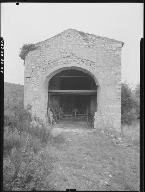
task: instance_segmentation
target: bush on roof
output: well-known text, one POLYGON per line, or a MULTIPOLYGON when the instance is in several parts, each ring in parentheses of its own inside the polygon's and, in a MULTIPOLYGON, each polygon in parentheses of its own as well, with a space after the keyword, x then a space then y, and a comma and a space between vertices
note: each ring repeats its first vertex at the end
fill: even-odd
POLYGON ((34 44, 24 44, 21 49, 19 56, 21 59, 25 60, 26 57, 29 52, 34 50, 37 49, 36 45, 34 44))

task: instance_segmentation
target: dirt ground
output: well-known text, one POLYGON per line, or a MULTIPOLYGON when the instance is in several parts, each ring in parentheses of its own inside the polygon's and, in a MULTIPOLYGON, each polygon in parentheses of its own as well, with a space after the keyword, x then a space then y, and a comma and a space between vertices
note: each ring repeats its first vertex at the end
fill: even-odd
POLYGON ((47 176, 46 180, 51 188, 62 191, 62 190, 71 189, 90 191, 122 191, 120 190, 132 191, 139 190, 139 179, 140 172, 139 167, 140 163, 139 152, 139 146, 135 147, 126 143, 122 142, 113 142, 115 141, 112 137, 107 135, 101 130, 87 129, 87 126, 80 124, 75 124, 71 126, 67 123, 64 125, 63 123, 58 125, 54 128, 52 132, 53 136, 48 146, 45 150, 49 155, 55 159, 53 166, 54 168, 50 175, 47 176))

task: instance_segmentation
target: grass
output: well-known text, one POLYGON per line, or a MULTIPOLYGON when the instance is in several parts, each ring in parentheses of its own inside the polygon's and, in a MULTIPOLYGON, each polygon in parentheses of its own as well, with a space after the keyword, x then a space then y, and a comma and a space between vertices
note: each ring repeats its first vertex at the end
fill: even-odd
POLYGON ((29 118, 29 113, 23 109, 24 110, 18 110, 15 114, 15 118, 8 118, 6 124, 4 128, 4 145, 3 168, 3 186, 4 190, 8 191, 19 190, 19 191, 26 190, 31 190, 35 188, 35 190, 40 190, 45 188, 49 189, 49 183, 44 183, 46 176, 50 173, 53 168, 53 160, 46 151, 44 154, 44 150, 48 142, 50 134, 49 130, 45 126, 41 124, 41 129, 40 127, 40 123, 36 121, 35 126, 31 123, 33 121, 29 118))
MULTIPOLYGON (((4 142, 3 171, 3 186, 5 191, 18 191, 47 190, 45 191, 65 190, 68 188, 74 188, 78 190, 98 191, 117 191, 121 190, 130 191, 139 190, 139 143, 139 122, 135 122, 129 126, 122 126, 123 134, 123 142, 117 144, 113 142, 112 137, 108 134, 101 132, 101 130, 93 130, 89 133, 86 128, 82 131, 71 132, 71 128, 67 131, 56 132, 51 134, 48 129, 35 119, 35 124, 32 120, 27 112, 23 108, 23 86, 17 85, 14 89, 14 85, 5 84, 5 113, 4 142)), ((116 137, 120 137, 117 133, 112 132, 116 137)))
POLYGON ((135 146, 139 146, 140 144, 140 123, 139 121, 135 121, 130 125, 125 125, 122 127, 123 131, 123 136, 124 140, 128 142, 128 143, 133 145, 135 146))
POLYGON ((68 188, 75 188, 76 190, 97 191, 111 191, 128 190, 130 191, 139 190, 139 152, 131 145, 127 147, 126 145, 121 145, 125 143, 115 144, 112 142, 112 138, 106 135, 99 130, 94 130, 91 132, 87 132, 87 130, 83 132, 74 132, 70 131, 64 131, 60 132, 60 138, 64 138, 63 142, 59 142, 59 148, 56 144, 58 139, 53 140, 53 145, 48 146, 47 149, 50 155, 56 160, 53 172, 47 179, 49 180, 50 186, 54 186, 56 190, 65 190, 68 188))
POLYGON ((18 191, 27 190, 27 191, 34 190, 48 190, 46 191, 65 190, 68 188, 74 188, 78 190, 96 191, 101 190, 108 191, 131 190, 129 191, 139 190, 139 150, 135 150, 134 145, 139 149, 139 145, 131 141, 138 141, 137 133, 139 127, 133 123, 134 127, 124 127, 123 129, 125 136, 123 139, 123 143, 115 144, 112 142, 112 138, 99 130, 86 131, 88 130, 78 131, 75 132, 70 129, 67 131, 60 131, 50 136, 45 127, 41 128, 30 124, 30 128, 25 131, 19 132, 17 128, 5 127, 4 134, 4 147, 3 172, 4 190, 20 190, 18 191), (132 145, 121 145, 126 144, 126 141, 132 145))

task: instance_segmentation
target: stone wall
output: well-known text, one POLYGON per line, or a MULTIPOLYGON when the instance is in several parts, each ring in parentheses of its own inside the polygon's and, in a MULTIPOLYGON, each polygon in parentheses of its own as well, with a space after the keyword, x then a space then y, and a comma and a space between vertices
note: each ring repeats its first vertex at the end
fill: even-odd
POLYGON ((120 85, 121 79, 121 53, 122 43, 118 41, 108 39, 108 38, 99 37, 74 30, 67 30, 54 37, 42 42, 35 44, 39 47, 36 50, 29 52, 25 60, 25 79, 24 98, 24 102, 25 108, 28 104, 32 105, 32 114, 38 116, 45 121, 47 107, 48 95, 48 88, 49 80, 57 73, 65 69, 75 69, 83 71, 92 76, 98 86, 98 96, 97 94, 98 109, 96 115, 96 120, 94 124, 95 128, 102 128, 106 126, 110 128, 120 129, 121 121, 121 89, 120 85))

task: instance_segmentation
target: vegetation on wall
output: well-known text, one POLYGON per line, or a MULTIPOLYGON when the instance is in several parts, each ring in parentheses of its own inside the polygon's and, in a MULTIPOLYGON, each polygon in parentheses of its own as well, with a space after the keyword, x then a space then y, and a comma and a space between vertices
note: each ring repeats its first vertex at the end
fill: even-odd
POLYGON ((25 60, 26 57, 29 52, 34 50, 38 48, 35 44, 24 44, 21 49, 19 56, 22 60, 25 60))

